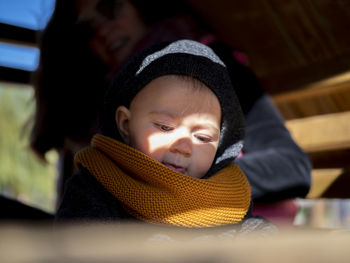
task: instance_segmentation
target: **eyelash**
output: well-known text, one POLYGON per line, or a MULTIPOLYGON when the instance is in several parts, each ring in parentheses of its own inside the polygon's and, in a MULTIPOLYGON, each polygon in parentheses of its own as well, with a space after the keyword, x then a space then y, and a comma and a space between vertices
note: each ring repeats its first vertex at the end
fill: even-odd
MULTIPOLYGON (((198 140, 203 143, 209 143, 213 141, 211 137, 210 136, 200 135, 202 134, 196 135, 195 133, 194 137, 198 140)), ((174 128, 170 126, 162 124, 156 123, 153 124, 159 129, 164 132, 169 132, 173 130, 174 128)))
POLYGON ((212 138, 208 136, 199 135, 195 135, 196 138, 200 141, 204 143, 207 143, 212 142, 212 138))
POLYGON ((169 132, 169 131, 173 130, 173 128, 167 125, 155 123, 154 125, 161 130, 165 132, 169 132))

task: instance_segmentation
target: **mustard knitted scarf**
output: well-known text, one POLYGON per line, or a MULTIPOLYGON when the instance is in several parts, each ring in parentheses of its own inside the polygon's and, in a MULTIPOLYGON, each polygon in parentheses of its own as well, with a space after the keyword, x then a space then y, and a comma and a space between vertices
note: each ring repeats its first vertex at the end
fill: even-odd
POLYGON ((250 203, 250 187, 246 178, 237 165, 230 165, 207 179, 192 178, 175 171, 131 147, 111 138, 99 134, 94 136, 90 147, 84 149, 76 154, 75 161, 78 166, 87 168, 100 183, 113 195, 118 199, 126 210, 135 217, 144 221, 156 224, 163 224, 187 227, 208 227, 239 223, 247 213, 250 203))

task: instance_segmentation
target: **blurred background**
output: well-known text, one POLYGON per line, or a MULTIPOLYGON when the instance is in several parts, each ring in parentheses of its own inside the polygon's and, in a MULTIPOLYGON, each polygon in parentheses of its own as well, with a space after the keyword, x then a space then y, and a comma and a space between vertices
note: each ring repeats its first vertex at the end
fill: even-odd
MULTIPOLYGON (((266 92, 272 96, 273 100, 285 119, 287 127, 297 142, 308 153, 314 168, 312 174, 312 187, 306 199, 298 199, 299 211, 294 221, 294 226, 309 226, 317 228, 350 228, 350 140, 350 35, 347 31, 350 27, 350 0, 306 1, 278 1, 266 0, 230 1, 226 0, 208 1, 190 0, 188 1, 218 34, 247 55, 250 66, 257 75, 266 92)), ((52 151, 47 154, 48 163, 41 162, 29 149, 28 140, 31 123, 27 120, 34 114, 34 92, 32 84, 32 75, 38 67, 40 52, 38 48, 38 37, 52 15, 55 0, 0 0, 0 190, 0 194, 52 214, 55 206, 57 153, 52 151)))
POLYGON ((18 200, 24 203, 53 213, 55 196, 55 165, 57 158, 53 152, 48 155, 49 163, 44 165, 29 149, 29 128, 26 124, 34 112, 34 91, 31 82, 31 75, 38 67, 40 52, 37 45, 37 35, 46 25, 52 14, 55 4, 54 0, 32 0, 28 1, 18 0, 12 1, 0 0, 0 131, 0 188, 1 194, 18 200))

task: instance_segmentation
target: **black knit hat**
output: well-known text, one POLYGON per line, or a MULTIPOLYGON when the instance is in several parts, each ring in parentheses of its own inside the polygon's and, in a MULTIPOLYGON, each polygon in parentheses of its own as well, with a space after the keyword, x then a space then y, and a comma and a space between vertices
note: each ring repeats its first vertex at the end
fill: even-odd
POLYGON ((107 136, 123 141, 118 131, 115 119, 115 112, 118 107, 122 105, 129 108, 131 101, 139 91, 155 78, 166 75, 181 75, 190 76, 200 81, 213 91, 220 103, 222 114, 220 137, 218 149, 212 166, 204 178, 207 178, 233 161, 242 149, 244 133, 244 117, 238 100, 231 83, 230 78, 225 65, 215 53, 207 46, 195 41, 189 40, 181 40, 173 42, 165 42, 154 45, 142 51, 128 61, 122 68, 105 95, 105 100, 100 113, 100 123, 101 133, 107 136))

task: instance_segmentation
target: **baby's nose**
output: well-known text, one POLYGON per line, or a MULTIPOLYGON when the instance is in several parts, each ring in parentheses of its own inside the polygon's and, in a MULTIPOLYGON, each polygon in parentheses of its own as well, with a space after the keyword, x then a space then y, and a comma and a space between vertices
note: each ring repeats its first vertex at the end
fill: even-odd
POLYGON ((170 151, 175 153, 179 153, 185 156, 186 157, 190 157, 192 154, 192 142, 190 138, 186 137, 176 140, 171 146, 170 151))

